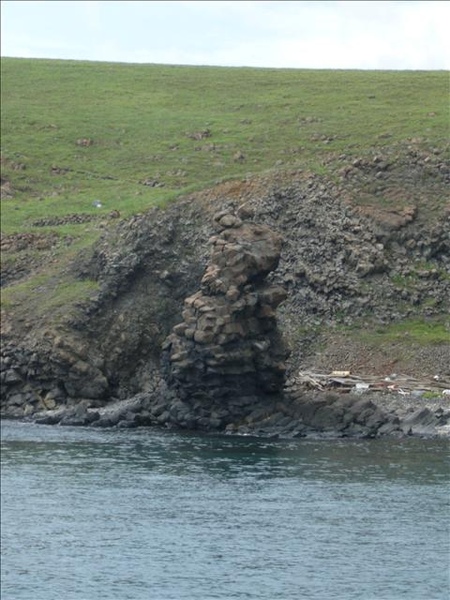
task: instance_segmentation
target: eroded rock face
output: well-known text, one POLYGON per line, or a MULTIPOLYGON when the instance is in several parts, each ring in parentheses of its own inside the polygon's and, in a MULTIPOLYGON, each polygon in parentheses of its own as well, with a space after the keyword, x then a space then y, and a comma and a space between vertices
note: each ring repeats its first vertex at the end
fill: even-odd
POLYGON ((214 218, 217 234, 209 240, 212 247, 210 260, 201 282, 201 289, 184 301, 183 323, 176 325, 164 344, 163 351, 166 381, 182 400, 227 401, 240 399, 244 405, 256 397, 263 399, 281 393, 284 381, 287 352, 276 324, 275 309, 287 297, 284 287, 272 285, 266 281, 266 276, 277 267, 282 246, 282 237, 266 226, 245 222, 230 213, 219 213, 214 218))

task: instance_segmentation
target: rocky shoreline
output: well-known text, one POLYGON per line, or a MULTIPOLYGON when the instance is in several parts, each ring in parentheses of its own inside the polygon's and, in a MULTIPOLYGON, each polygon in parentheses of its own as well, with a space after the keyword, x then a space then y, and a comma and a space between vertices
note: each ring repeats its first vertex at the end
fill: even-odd
MULTIPOLYGON (((142 393, 125 400, 113 400, 102 407, 92 407, 89 401, 78 402, 70 406, 37 412, 29 417, 15 417, 25 421, 43 424, 65 426, 86 426, 102 428, 125 428, 148 427, 187 430, 215 434, 277 438, 306 438, 325 439, 348 438, 367 439, 389 437, 418 437, 450 439, 450 396, 426 398, 389 392, 342 393, 334 392, 311 392, 297 385, 288 383, 283 394, 274 401, 265 404, 256 400, 245 406, 231 404, 227 409, 218 404, 206 407, 202 402, 187 403, 179 400, 162 382, 157 393, 142 393)), ((15 418, 11 412, 6 418, 15 418)))

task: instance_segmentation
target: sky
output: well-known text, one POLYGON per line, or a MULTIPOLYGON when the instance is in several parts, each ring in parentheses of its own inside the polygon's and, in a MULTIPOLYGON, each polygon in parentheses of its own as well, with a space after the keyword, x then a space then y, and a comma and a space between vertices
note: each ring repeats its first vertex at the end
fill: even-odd
POLYGON ((37 1, 1 0, 1 56, 139 63, 294 68, 436 70, 450 68, 450 1, 281 1, 246 0, 223 1, 131 1, 81 1, 37 1))

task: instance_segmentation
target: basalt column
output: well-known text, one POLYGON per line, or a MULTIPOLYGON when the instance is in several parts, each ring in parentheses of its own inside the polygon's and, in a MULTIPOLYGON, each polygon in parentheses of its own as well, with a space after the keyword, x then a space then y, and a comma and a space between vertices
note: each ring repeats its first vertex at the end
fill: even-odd
POLYGON ((239 400, 244 404, 252 400, 264 401, 264 398, 274 398, 283 388, 287 353, 276 324, 275 309, 287 297, 283 287, 271 285, 266 281, 266 276, 277 267, 283 238, 266 226, 244 221, 229 213, 215 215, 214 221, 217 234, 209 240, 212 247, 210 260, 201 282, 200 290, 185 300, 185 308, 182 314, 183 322, 175 327, 163 345, 163 359, 166 381, 182 401, 203 400, 208 403, 218 400, 222 403, 239 400))

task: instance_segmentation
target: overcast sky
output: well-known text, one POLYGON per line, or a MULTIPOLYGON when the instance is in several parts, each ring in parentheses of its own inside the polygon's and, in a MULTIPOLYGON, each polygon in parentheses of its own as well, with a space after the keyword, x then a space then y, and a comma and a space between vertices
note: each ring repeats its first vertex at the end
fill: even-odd
POLYGON ((1 56, 54 58, 103 61, 173 64, 306 68, 411 69, 450 69, 450 1, 329 1, 173 1, 17 1, 1 0, 1 56))

